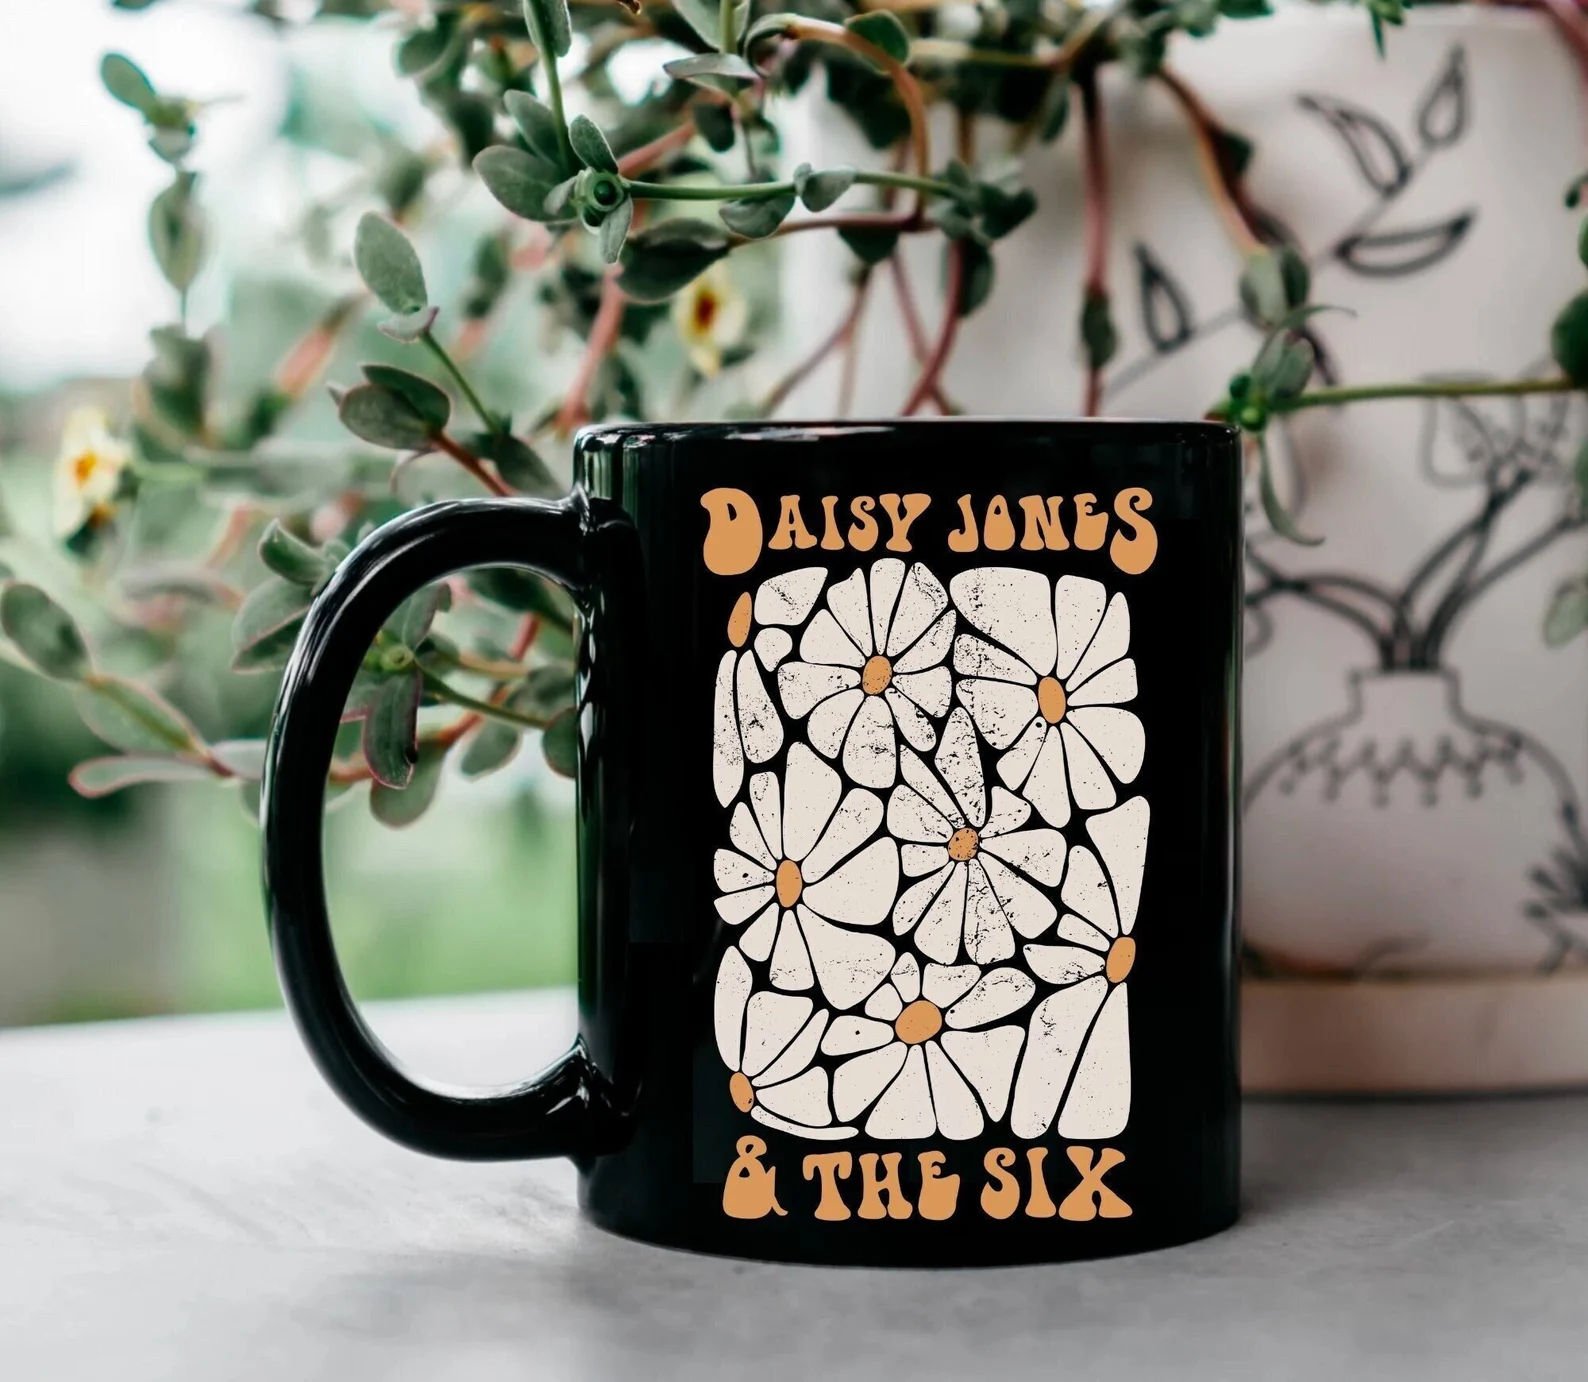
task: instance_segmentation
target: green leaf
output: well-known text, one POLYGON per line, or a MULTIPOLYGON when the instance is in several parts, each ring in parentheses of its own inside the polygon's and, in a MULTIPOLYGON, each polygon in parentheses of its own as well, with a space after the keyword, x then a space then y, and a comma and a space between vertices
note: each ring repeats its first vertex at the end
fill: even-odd
POLYGON ((422 674, 417 666, 404 673, 391 675, 380 681, 363 720, 361 742, 364 758, 377 782, 401 789, 411 781, 418 756, 417 739, 417 716, 422 690, 422 674))
POLYGON ((707 89, 719 91, 731 96, 746 85, 759 80, 759 74, 738 54, 714 52, 671 61, 663 64, 663 70, 676 80, 694 83, 707 89))
POLYGON ((797 198, 792 191, 764 197, 737 199, 723 203, 719 209, 719 215, 724 224, 737 234, 753 239, 763 238, 773 233, 793 209, 797 198))
POLYGON ((1109 295, 1105 292, 1088 289, 1084 298, 1080 326, 1081 339, 1087 367, 1093 370, 1101 369, 1113 358, 1118 346, 1118 337, 1112 316, 1109 295))
POLYGON ((249 594, 235 616, 232 628, 233 651, 240 653, 253 647, 268 638, 296 628, 311 603, 310 593, 301 585, 279 577, 272 577, 253 589, 249 594))
POLYGON ((409 650, 417 650, 428 634, 438 612, 450 607, 450 589, 443 583, 435 583, 417 592, 404 601, 383 626, 384 631, 409 650))
POLYGON ((571 631, 573 624, 572 615, 552 585, 530 572, 516 567, 486 567, 468 573, 467 584, 482 598, 513 612, 534 614, 565 632, 571 631))
POLYGON ((476 779, 507 765, 516 755, 521 745, 522 733, 513 726, 499 721, 486 721, 470 737, 460 763, 460 770, 465 778, 476 779))
POLYGON ((278 575, 289 581, 302 586, 313 587, 329 574, 329 565, 325 557, 318 549, 284 528, 278 519, 272 519, 260 538, 258 552, 265 565, 278 575))
POLYGON ((910 53, 910 35, 895 14, 887 10, 879 10, 853 16, 845 21, 844 27, 857 36, 873 44, 897 62, 907 63, 910 53))
POLYGON ((1310 270, 1302 256, 1289 246, 1274 248, 1265 246, 1251 252, 1247 257, 1239 281, 1239 295, 1246 310, 1260 325, 1272 327, 1305 304, 1310 291, 1310 270))
POLYGON ((545 760, 553 771, 564 777, 575 778, 577 774, 579 731, 577 708, 571 707, 557 715, 542 733, 542 749, 545 760))
POLYGON ((1260 499, 1266 519, 1275 533, 1292 542, 1306 546, 1319 546, 1324 539, 1306 535, 1299 528, 1280 500, 1274 482, 1270 457, 1266 436, 1259 433, 1257 440, 1259 449, 1259 485, 1260 499))
POLYGON ((440 310, 433 305, 420 311, 384 319, 376 324, 377 330, 387 337, 402 344, 415 344, 432 328, 440 310))
POLYGON ((393 366, 367 363, 360 366, 368 382, 400 396, 432 431, 444 429, 451 417, 451 399, 441 388, 425 378, 393 366))
POLYGON ((206 247, 205 223, 202 213, 192 195, 196 175, 180 171, 173 184, 158 195, 151 204, 148 220, 148 236, 155 259, 166 281, 180 292, 185 292, 201 269, 206 247))
POLYGON ((629 237, 621 255, 622 271, 618 281, 626 295, 641 304, 665 301, 729 252, 729 240, 723 231, 707 223, 689 218, 674 218, 629 237))
POLYGON ((461 439, 469 450, 493 462, 502 480, 521 494, 547 497, 561 494, 565 488, 556 478, 536 451, 517 437, 495 433, 473 433, 461 439))
MULTIPOLYGON (((754 62, 754 51, 759 42, 767 38, 778 37, 785 33, 790 26, 802 22, 804 17, 797 13, 789 12, 779 12, 756 19, 744 33, 740 46, 748 61, 754 62)), ((716 46, 715 35, 707 38, 712 47, 716 46)))
POLYGON ((440 782, 449 745, 428 743, 421 747, 405 786, 396 788, 377 781, 371 785, 370 808, 374 817, 390 828, 400 828, 416 822, 434 801, 440 782))
POLYGON ((712 49, 717 49, 720 33, 719 12, 718 5, 708 0, 673 0, 673 7, 700 39, 712 49))
POLYGON ((401 450, 425 450, 431 446, 432 430, 413 406, 402 395, 374 384, 363 384, 348 390, 338 399, 338 415, 343 424, 357 436, 378 446, 401 450))
POLYGON ((91 662, 85 641, 71 616, 42 590, 29 583, 8 581, 0 589, 0 628, 31 665, 45 676, 64 681, 80 681, 92 673, 91 662))
POLYGON ((598 246, 604 263, 613 264, 618 262, 634 217, 634 206, 631 198, 626 197, 601 222, 598 232, 598 246))
POLYGON ((80 795, 91 799, 105 796, 134 785, 161 782, 192 782, 209 780, 212 774, 202 765, 173 757, 113 756, 88 760, 77 765, 68 776, 69 783, 80 795))
POLYGON ((1250 386, 1264 402, 1285 400, 1301 393, 1310 377, 1315 364, 1315 352, 1309 340, 1277 330, 1266 340, 1253 365, 1250 375, 1250 386))
POLYGON ((507 111, 532 153, 550 166, 555 175, 551 180, 554 184, 573 170, 562 170, 561 161, 563 156, 557 126, 556 116, 549 107, 526 92, 509 89, 503 97, 507 111))
POLYGON ((100 71, 101 81, 111 96, 119 102, 147 116, 160 105, 160 98, 147 77, 140 68, 129 59, 118 53, 109 53, 101 60, 100 71))
POLYGON ((841 227, 838 232, 841 239, 864 264, 874 265, 882 262, 893 256, 901 233, 897 230, 880 227, 841 227))
POLYGON ((571 46, 571 22, 567 0, 524 0, 523 9, 529 35, 537 48, 555 58, 567 57, 571 46))
POLYGON ((1022 224, 1035 212, 1038 203, 1031 189, 1021 188, 1011 194, 985 183, 981 188, 983 211, 980 221, 981 232, 990 239, 995 240, 1005 237, 1022 224))
POLYGON ((560 219, 561 209, 548 207, 548 198, 559 182, 554 166, 539 158, 507 146, 492 146, 476 156, 473 166, 490 193, 503 207, 521 218, 542 222, 560 219))
POLYGON ((1061 135, 1067 123, 1071 107, 1071 83, 1068 75, 1058 74, 1051 79, 1044 93, 1037 117, 1039 139, 1044 143, 1052 143, 1061 135))
POLYGON ((601 130, 594 122, 584 115, 576 115, 569 125, 569 137, 573 150, 585 165, 595 170, 616 175, 619 171, 617 162, 601 130))
POLYGON ((200 736, 185 716, 156 693, 119 677, 97 674, 73 689, 73 700, 84 723, 97 736, 116 748, 130 753, 195 752, 203 748, 200 736))
POLYGON ((1581 261, 1588 267, 1588 218, 1584 218, 1578 229, 1578 253, 1581 261))
POLYGON ((993 287, 995 272, 995 262, 989 250, 978 241, 970 239, 954 242, 964 260, 957 309, 959 317, 968 316, 986 301, 993 287))
POLYGON ((435 22, 429 26, 412 30, 396 46, 394 53, 395 68, 399 75, 411 77, 420 76, 441 66, 454 52, 461 31, 454 14, 444 13, 435 15, 435 22))
POLYGON ((251 645, 235 652, 230 665, 233 672, 247 674, 278 670, 286 666, 295 647, 303 616, 301 615, 274 632, 266 635, 251 645))
POLYGON ((262 779, 267 751, 267 742, 263 739, 236 739, 218 742, 210 747, 210 755, 239 778, 256 782, 262 779))
POLYGON ((731 108, 724 104, 696 101, 691 108, 693 121, 698 131, 709 147, 717 153, 725 153, 733 148, 737 135, 737 129, 731 108))
POLYGON ((809 164, 802 164, 794 170, 793 180, 798 197, 806 209, 814 213, 825 211, 853 187, 857 174, 855 169, 846 166, 814 173, 809 164))
POLYGON ((1588 578, 1578 577, 1561 585, 1552 595, 1544 620, 1544 636, 1546 644, 1551 647, 1561 647, 1588 628, 1588 578))
POLYGON ((364 283, 389 310, 400 315, 418 312, 429 304, 422 268, 418 256, 408 238, 390 220, 370 211, 360 219, 355 233, 354 254, 355 265, 364 283))
POLYGON ((551 720, 574 703, 575 673, 571 663, 549 663, 531 669, 523 681, 508 698, 508 707, 520 713, 545 720, 551 720))
POLYGON ((1570 300, 1557 317, 1551 329, 1551 352, 1555 361, 1571 381, 1580 387, 1588 386, 1588 292, 1582 292, 1570 300))

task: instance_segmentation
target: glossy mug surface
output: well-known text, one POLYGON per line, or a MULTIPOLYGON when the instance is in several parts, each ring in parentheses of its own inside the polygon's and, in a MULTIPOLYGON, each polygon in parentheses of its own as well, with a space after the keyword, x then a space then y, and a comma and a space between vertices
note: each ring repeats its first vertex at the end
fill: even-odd
POLYGON ((266 780, 266 881, 278 966, 292 1011, 322 1071, 353 1108, 383 1132, 419 1150, 456 1158, 574 1157, 589 1217, 619 1233, 693 1249, 803 1262, 944 1265, 1066 1259, 1161 1247, 1221 1229, 1238 1213, 1234 971, 1241 478, 1235 434, 1211 423, 953 421, 595 428, 579 438, 574 491, 561 502, 486 500, 434 505, 383 527, 347 560, 311 611, 282 689, 266 780), (565 1058, 520 1088, 477 1093, 434 1087, 397 1069, 359 1019, 336 965, 322 889, 322 794, 338 719, 358 662, 388 613, 416 587, 467 566, 524 565, 566 585, 581 609, 579 798, 579 1034, 565 1058))

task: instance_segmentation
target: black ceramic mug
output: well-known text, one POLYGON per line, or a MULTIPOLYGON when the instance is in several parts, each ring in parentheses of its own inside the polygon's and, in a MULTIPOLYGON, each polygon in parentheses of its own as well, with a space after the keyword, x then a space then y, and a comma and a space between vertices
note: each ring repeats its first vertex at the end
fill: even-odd
POLYGON ((573 1157, 590 1217, 619 1232, 679 1247, 816 1263, 968 1264, 1075 1258, 1164 1246, 1221 1229, 1236 1217, 1238 1170, 1234 963, 1241 482, 1236 434, 1212 423, 954 421, 595 428, 578 440, 573 493, 561 501, 487 500, 437 504, 382 527, 346 560, 309 614, 282 689, 265 782, 265 871, 277 965, 296 1022, 331 1085, 376 1128, 413 1148, 453 1158, 573 1157), (400 1071, 361 1021, 338 969, 323 895, 323 785, 348 687, 378 628, 407 594, 447 574, 481 564, 523 566, 564 585, 579 605, 579 1033, 566 1057, 518 1089, 474 1092, 438 1088, 400 1071))

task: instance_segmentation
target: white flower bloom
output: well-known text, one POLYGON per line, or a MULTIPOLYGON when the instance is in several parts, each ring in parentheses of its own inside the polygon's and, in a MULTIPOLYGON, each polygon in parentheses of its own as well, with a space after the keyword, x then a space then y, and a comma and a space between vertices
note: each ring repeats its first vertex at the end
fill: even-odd
POLYGON ((1037 978, 1061 986, 1033 1009, 1024 1058, 1014 1090, 1010 1127, 1016 1136, 1032 1139, 1044 1136, 1056 1118, 1059 1137, 1086 1141, 1113 1137, 1124 1129, 1130 1112, 1131 1078, 1127 978, 1135 959, 1136 945, 1130 934, 1137 914, 1150 815, 1147 799, 1137 795, 1109 812, 1089 817, 1086 827, 1097 853, 1083 844, 1072 848, 1061 898, 1069 909, 1054 934, 1065 944, 1026 945, 1023 956, 1037 978))
POLYGON ((952 679, 944 662, 954 637, 955 617, 942 584, 924 565, 887 557, 850 576, 827 590, 827 606, 813 618, 800 639, 798 660, 779 667, 778 686, 784 708, 796 720, 808 716, 807 733, 811 743, 829 760, 842 754, 843 769, 855 781, 878 790, 893 785, 897 770, 897 734, 920 751, 929 751, 937 739, 931 717, 942 717, 950 707, 952 679))
POLYGON ((69 414, 64 427, 54 475, 54 528, 58 538, 70 538, 87 526, 101 526, 112 517, 123 476, 133 457, 130 446, 110 432, 108 418, 99 407, 77 407, 69 414))
POLYGON ((965 620, 997 644, 963 632, 954 645, 954 668, 961 678, 956 691, 985 740, 1001 753, 996 768, 1003 783, 1025 796, 1048 823, 1062 827, 1071 817, 1071 802, 1086 811, 1111 809, 1118 799, 1112 777, 1124 785, 1134 781, 1142 766, 1145 738, 1140 719, 1120 706, 1137 695, 1136 668, 1128 653, 1131 626, 1124 594, 1107 599, 1105 587, 1096 581, 1067 574, 1051 588, 1041 573, 1011 568, 979 568, 952 578, 953 598, 965 620))
POLYGON ((796 626, 805 620, 820 594, 826 574, 824 567, 809 567, 779 575, 763 583, 752 602, 748 591, 739 598, 728 621, 728 636, 732 649, 721 658, 716 677, 713 713, 713 783, 720 804, 726 806, 736 796, 742 783, 746 760, 755 765, 769 761, 784 744, 784 727, 765 684, 762 669, 770 674, 794 647, 786 626, 796 626), (751 641, 754 624, 763 626, 751 641))
POLYGON ((1065 869, 1066 843, 1059 831, 1044 827, 1022 829, 1031 814, 1030 804, 994 785, 989 805, 978 746, 968 713, 959 707, 948 718, 935 759, 938 777, 908 748, 901 755, 903 782, 890 795, 887 820, 890 832, 903 843, 901 856, 905 874, 922 879, 902 892, 893 910, 894 930, 901 935, 914 928, 916 948, 933 960, 949 965, 959 957, 962 934, 967 954, 977 964, 992 964, 1015 955, 1014 932, 1028 939, 1041 935, 1058 916, 1054 904, 1021 874, 1049 887, 1058 886, 1065 869))
POLYGON ((1037 989, 1029 975, 1010 967, 983 972, 975 965, 948 967, 927 963, 923 974, 913 954, 901 955, 888 978, 868 999, 862 1016, 839 1016, 829 1025, 819 1047, 827 1055, 851 1057, 838 1066, 832 1078, 832 1108, 841 1122, 851 1123, 870 1107, 864 1130, 869 1137, 892 1140, 928 1137, 938 1132, 950 1140, 968 1140, 982 1133, 985 1115, 996 1123, 1004 1114, 1023 1035, 1019 1023, 991 1026, 1025 1007, 1037 989))
POLYGON ((806 997, 764 992, 752 993, 753 978, 739 950, 729 947, 720 965, 714 995, 714 1030, 721 1058, 730 1071, 729 1089, 735 1105, 764 1125, 807 1138, 835 1140, 854 1136, 854 1127, 833 1126, 826 1069, 809 1067, 828 1024, 828 1014, 806 997))
POLYGON ((707 377, 715 376, 722 367, 724 353, 742 342, 749 323, 749 302, 736 284, 726 262, 719 260, 674 296, 671 312, 674 325, 690 362, 698 373, 707 377))
POLYGON ((886 834, 866 845, 882 824, 884 813, 880 798, 858 787, 843 795, 839 774, 798 741, 789 748, 782 785, 770 770, 751 777, 748 803, 738 802, 729 823, 732 848, 716 850, 714 876, 723 893, 715 903, 722 920, 737 927, 754 918, 739 939, 739 947, 753 960, 770 962, 770 977, 775 988, 798 992, 817 986, 834 1009, 849 1009, 870 993, 894 961, 894 946, 881 936, 851 929, 875 926, 885 918, 896 894, 899 875, 898 848, 886 834))

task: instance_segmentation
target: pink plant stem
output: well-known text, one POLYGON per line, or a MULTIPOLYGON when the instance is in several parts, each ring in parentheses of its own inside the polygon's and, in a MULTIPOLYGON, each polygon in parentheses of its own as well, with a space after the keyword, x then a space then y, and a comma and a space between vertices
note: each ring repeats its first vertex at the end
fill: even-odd
MULTIPOLYGON (((1084 291, 1087 297, 1106 297, 1108 290, 1108 228, 1109 194, 1106 165, 1106 152, 1101 109, 1094 72, 1088 72, 1076 82, 1081 93, 1085 266, 1084 291)), ((1100 410, 1103 387, 1103 371, 1088 362, 1082 411, 1085 416, 1096 416, 1100 410)))
POLYGON ((955 240, 948 245, 947 280, 944 297, 943 317, 936 343, 902 411, 903 416, 913 416, 937 390, 939 376, 953 349, 959 318, 959 304, 963 287, 965 262, 964 246, 955 240))

